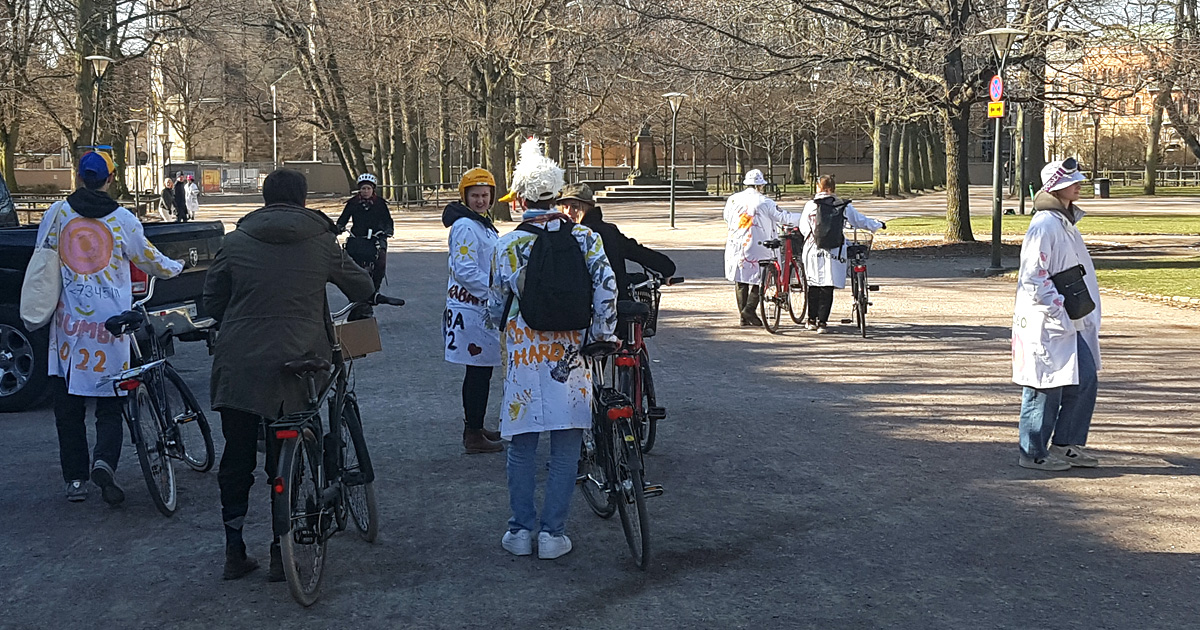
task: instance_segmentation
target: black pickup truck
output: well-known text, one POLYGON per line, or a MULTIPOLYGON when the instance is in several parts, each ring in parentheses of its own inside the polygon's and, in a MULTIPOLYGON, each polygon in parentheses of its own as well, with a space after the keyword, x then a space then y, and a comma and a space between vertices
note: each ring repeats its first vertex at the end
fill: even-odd
MULTIPOLYGON (((31 332, 26 329, 19 316, 19 297, 25 271, 35 246, 37 225, 0 228, 0 412, 17 411, 38 404, 48 393, 47 361, 48 332, 46 327, 31 332)), ((180 276, 156 283, 153 296, 147 306, 151 312, 182 318, 198 330, 204 330, 212 321, 205 315, 200 299, 207 270, 222 244, 224 225, 218 221, 179 223, 143 223, 146 238, 169 258, 186 261, 186 268, 180 276)), ((135 273, 134 296, 138 299, 138 281, 135 273)), ((189 337, 183 334, 180 339, 187 341, 189 337)), ((204 338, 195 334, 194 339, 204 338)))

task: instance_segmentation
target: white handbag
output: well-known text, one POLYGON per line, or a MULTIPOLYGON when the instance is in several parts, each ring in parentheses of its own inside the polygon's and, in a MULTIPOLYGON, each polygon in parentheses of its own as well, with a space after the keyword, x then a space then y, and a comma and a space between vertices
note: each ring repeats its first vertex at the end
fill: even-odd
MULTIPOLYGON (((21 318, 29 331, 40 328, 52 320, 59 302, 62 287, 61 264, 58 250, 47 246, 50 234, 54 231, 53 226, 37 245, 32 255, 23 280, 19 309, 21 318)), ((64 202, 60 201, 52 206, 48 212, 54 212, 56 225, 61 217, 61 207, 64 202)))

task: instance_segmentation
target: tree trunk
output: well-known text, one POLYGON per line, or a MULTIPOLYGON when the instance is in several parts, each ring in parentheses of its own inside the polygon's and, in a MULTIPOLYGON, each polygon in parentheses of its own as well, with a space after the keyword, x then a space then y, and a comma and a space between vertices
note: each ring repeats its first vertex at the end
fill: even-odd
POLYGON ((970 136, 969 119, 969 104, 951 104, 947 111, 945 125, 945 147, 947 210, 946 218, 947 222, 944 240, 948 242, 967 242, 974 241, 970 220, 969 191, 969 174, 967 158, 967 149, 970 136))
POLYGON ((881 108, 876 108, 872 117, 872 148, 873 152, 872 161, 872 195, 876 197, 884 197, 886 193, 887 154, 889 145, 889 141, 886 131, 886 127, 883 121, 883 114, 881 108))
POLYGON ((19 140, 20 130, 20 119, 13 118, 7 125, 0 125, 0 173, 11 189, 16 190, 15 167, 15 150, 19 140))
MULTIPOLYGON (((439 182, 448 183, 452 181, 451 166, 452 159, 451 150, 451 142, 447 87, 443 84, 439 101, 439 182)), ((461 151, 464 138, 463 134, 459 134, 461 151)))
POLYGON ((911 139, 911 125, 907 123, 901 123, 897 129, 899 138, 899 160, 898 158, 899 191, 903 194, 912 194, 911 175, 911 148, 912 144, 911 139))
POLYGON ((900 192, 900 147, 903 134, 903 130, 901 125, 893 122, 890 126, 889 153, 888 192, 889 196, 898 196, 900 192))
MULTIPOLYGON (((504 193, 498 191, 507 191, 507 174, 505 156, 507 142, 502 119, 501 102, 503 98, 502 89, 493 73, 484 72, 484 131, 482 138, 484 168, 490 171, 496 180, 498 197, 504 193)), ((493 206, 493 216, 499 221, 513 221, 508 204, 496 202, 493 206)))
POLYGON ((803 170, 803 153, 801 148, 802 138, 793 125, 791 130, 789 154, 789 179, 791 184, 796 185, 802 184, 804 179, 803 170))

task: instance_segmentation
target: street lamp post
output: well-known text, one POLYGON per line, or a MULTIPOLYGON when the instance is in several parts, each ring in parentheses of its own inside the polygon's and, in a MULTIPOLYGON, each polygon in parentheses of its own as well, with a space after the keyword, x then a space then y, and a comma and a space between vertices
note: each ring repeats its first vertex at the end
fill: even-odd
POLYGON ((675 157, 677 122, 678 112, 682 102, 688 95, 677 92, 670 92, 663 95, 670 105, 672 113, 671 149, 669 162, 670 174, 670 228, 675 229, 676 202, 676 172, 675 157))
POLYGON ((270 86, 272 114, 272 129, 273 151, 273 170, 278 170, 278 114, 276 86, 273 82, 270 86))
POLYGON ((138 161, 138 135, 142 127, 143 121, 135 119, 125 121, 133 135, 133 154, 134 172, 133 185, 135 212, 137 215, 139 204, 139 177, 140 171, 138 161))
POLYGON ((94 74, 94 91, 93 118, 93 124, 91 136, 91 145, 96 147, 98 135, 98 113, 100 108, 101 86, 102 79, 108 67, 114 60, 109 57, 101 55, 92 55, 84 58, 91 63, 94 74))
POLYGON ((1094 131, 1092 174, 1091 178, 1094 182, 1098 176, 1099 167, 1098 156, 1098 137, 1102 113, 1093 109, 1091 112, 1091 117, 1093 121, 1094 131))
POLYGON ((168 175, 171 156, 171 149, 173 144, 164 133, 162 142, 164 158, 164 177, 171 177, 168 175))
MULTIPOLYGON (((1003 118, 997 118, 995 125, 993 151, 993 196, 991 262, 989 272, 996 273, 1002 270, 1001 261, 1002 184, 1001 142, 1003 118)), ((998 63, 997 74, 1003 82, 1003 71, 1008 54, 1016 40, 1023 32, 1016 29, 1004 27, 984 31, 979 34, 988 36, 998 63)))

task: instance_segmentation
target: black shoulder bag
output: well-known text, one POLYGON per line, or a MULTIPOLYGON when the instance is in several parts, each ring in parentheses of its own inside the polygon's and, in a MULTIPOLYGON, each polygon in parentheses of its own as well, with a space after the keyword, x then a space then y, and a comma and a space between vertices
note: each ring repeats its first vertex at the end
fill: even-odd
POLYGON ((1084 279, 1087 272, 1081 263, 1049 277, 1058 291, 1063 296, 1065 309, 1072 320, 1080 319, 1095 310, 1096 306, 1084 279))

